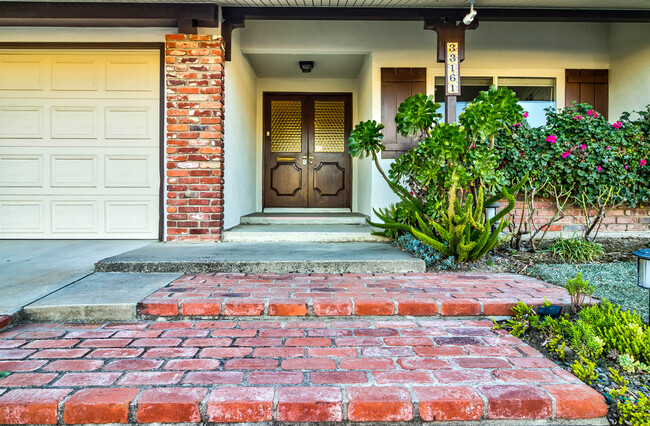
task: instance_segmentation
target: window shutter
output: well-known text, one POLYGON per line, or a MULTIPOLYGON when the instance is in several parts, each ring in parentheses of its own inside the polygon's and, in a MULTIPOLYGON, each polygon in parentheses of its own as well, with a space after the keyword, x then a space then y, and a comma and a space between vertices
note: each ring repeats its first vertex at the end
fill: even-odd
POLYGON ((381 68, 381 92, 382 110, 381 119, 386 128, 383 131, 384 136, 383 140, 386 150, 382 152, 382 158, 395 158, 412 148, 416 143, 411 137, 405 138, 397 134, 395 119, 399 105, 408 97, 420 93, 426 93, 426 68, 381 68))
POLYGON ((587 103, 591 105, 606 118, 608 117, 608 70, 582 69, 566 69, 565 105, 569 107, 574 100, 580 103, 587 103))

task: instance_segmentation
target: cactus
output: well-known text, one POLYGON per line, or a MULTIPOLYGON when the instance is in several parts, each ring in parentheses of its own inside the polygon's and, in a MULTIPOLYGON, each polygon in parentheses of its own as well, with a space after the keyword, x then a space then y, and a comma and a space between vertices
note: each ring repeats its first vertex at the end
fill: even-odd
POLYGON ((417 217, 419 229, 411 226, 410 230, 414 236, 421 241, 448 256, 454 256, 458 262, 478 260, 498 245, 499 235, 507 225, 507 221, 501 219, 515 207, 515 199, 514 195, 523 184, 524 179, 519 183, 509 190, 504 189, 499 196, 490 198, 489 202, 493 202, 500 199, 505 199, 509 202, 506 207, 493 218, 489 220, 484 220, 484 199, 483 188, 479 189, 476 199, 472 194, 468 194, 462 204, 458 197, 458 179, 453 174, 452 184, 448 191, 447 206, 447 212, 442 213, 439 222, 423 217, 418 213, 417 217))

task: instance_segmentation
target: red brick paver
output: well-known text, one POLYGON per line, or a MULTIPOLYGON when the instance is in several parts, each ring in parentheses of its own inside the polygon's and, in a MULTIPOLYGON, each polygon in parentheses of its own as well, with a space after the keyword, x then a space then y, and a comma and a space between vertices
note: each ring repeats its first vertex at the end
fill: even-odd
POLYGON ((511 274, 401 274, 271 274, 255 275, 221 273, 217 274, 188 274, 152 294, 139 304, 139 313, 147 318, 154 317, 284 316, 288 317, 303 316, 328 317, 347 316, 480 316, 511 315, 511 307, 520 301, 535 305, 543 304, 544 296, 553 303, 567 305, 570 300, 564 289, 529 277, 511 274))
POLYGON ((362 317, 354 320, 210 321, 187 321, 92 324, 94 333, 83 336, 80 324, 23 324, 1 333, 0 369, 15 372, 0 382, 0 424, 109 423, 131 422, 158 423, 256 422, 263 421, 295 422, 378 421, 478 421, 484 419, 587 419, 605 416, 606 408, 603 397, 529 346, 500 330, 495 332, 489 320, 433 319, 382 319, 362 317), (71 347, 57 348, 55 342, 74 341, 71 347), (163 331, 156 337, 139 337, 157 331, 163 331), (118 348, 110 347, 115 339, 120 339, 118 348), (164 337, 169 330, 174 337, 164 337))

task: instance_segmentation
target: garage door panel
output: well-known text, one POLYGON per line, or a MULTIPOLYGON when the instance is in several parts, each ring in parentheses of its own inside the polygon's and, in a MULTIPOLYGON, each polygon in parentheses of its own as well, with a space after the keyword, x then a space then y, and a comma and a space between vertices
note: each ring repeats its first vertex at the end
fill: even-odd
POLYGON ((25 106, 0 105, 0 139, 41 139, 44 137, 43 106, 25 106))
POLYGON ((85 233, 96 234, 99 232, 98 225, 98 203, 95 201, 52 201, 52 212, 51 231, 54 233, 70 233, 81 234, 85 233))
POLYGON ((0 50, 0 76, 11 76, 13 84, 0 77, 0 238, 158 238, 160 168, 159 53, 154 51, 46 51, 11 52, 0 50))
POLYGON ((31 55, 0 55, 0 90, 14 91, 41 91, 45 90, 45 73, 48 67, 48 60, 31 55))
POLYGON ((53 106, 51 109, 51 139, 96 139, 100 136, 98 131, 99 127, 97 110, 97 106, 70 106, 66 107, 60 106, 53 106))
POLYGON ((28 155, 16 154, 18 155, 0 155, 0 187, 19 187, 19 190, 24 190, 24 187, 31 187, 42 188, 44 184, 43 181, 43 156, 38 154, 28 155))
POLYGON ((76 59, 68 57, 64 59, 56 59, 52 61, 51 87, 53 91, 99 91, 100 87, 98 71, 101 66, 101 61, 97 60, 85 60, 85 58, 76 59))
POLYGON ((50 187, 98 188, 98 163, 96 155, 87 156, 77 155, 53 155, 51 158, 51 174, 50 187))
POLYGON ((44 217, 48 213, 44 211, 45 203, 41 200, 16 200, 14 201, 0 200, 0 234, 6 234, 14 238, 21 237, 22 233, 41 236, 45 233, 44 222, 44 217))

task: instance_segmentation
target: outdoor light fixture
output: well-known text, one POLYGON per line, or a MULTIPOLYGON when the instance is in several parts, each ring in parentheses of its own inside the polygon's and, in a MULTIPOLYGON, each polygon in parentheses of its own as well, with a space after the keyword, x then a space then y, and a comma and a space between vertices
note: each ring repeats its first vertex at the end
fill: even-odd
POLYGON ((463 23, 466 25, 470 25, 473 21, 477 15, 477 11, 475 10, 474 9, 474 4, 476 0, 467 0, 470 4, 470 11, 463 19, 463 23))
MULTIPOLYGON (((632 253, 638 258, 638 279, 637 283, 639 287, 650 290, 650 249, 642 249, 632 253)), ((650 298, 649 300, 649 316, 650 314, 650 298)))
POLYGON ((485 215, 486 223, 497 215, 498 211, 498 210, 501 206, 500 204, 495 202, 485 207, 485 215))
POLYGON ((305 73, 310 73, 312 70, 314 66, 314 62, 312 61, 299 61, 299 65, 302 72, 305 73))

